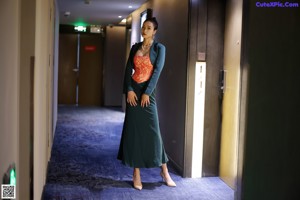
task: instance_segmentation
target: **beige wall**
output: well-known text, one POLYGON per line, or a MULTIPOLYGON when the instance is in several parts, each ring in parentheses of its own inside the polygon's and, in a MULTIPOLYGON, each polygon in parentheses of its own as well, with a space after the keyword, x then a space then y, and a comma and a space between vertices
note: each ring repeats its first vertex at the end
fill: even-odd
MULTIPOLYGON (((53 0, 46 1, 36 1, 36 9, 35 54, 35 62, 34 85, 34 199, 40 199, 46 179, 46 171, 49 158, 51 152, 52 136, 52 96, 53 87, 52 89, 53 81, 53 51, 52 47, 53 43, 54 23, 53 21, 49 21, 50 11, 53 7, 53 0), (49 58, 51 62, 49 63, 49 58)), ((53 12, 50 19, 53 20, 53 12)))
MULTIPOLYGON (((19 116, 20 112, 19 107, 19 83, 20 69, 19 65, 20 61, 19 57, 20 33, 20 0, 8 0, 0 2, 0 26, 2 27, 1 31, 0 44, 0 95, 1 93, 0 102, 0 164, 0 175, 1 179, 11 163, 16 163, 16 173, 19 174, 19 164, 18 157, 19 146, 18 148, 19 140, 19 116)), ((19 182, 19 176, 17 176, 17 185, 19 182)), ((20 188, 17 187, 17 193, 20 188)))
POLYGON ((30 176, 30 86, 30 57, 35 55, 35 72, 34 77, 35 81, 34 92, 35 93, 34 100, 34 125, 34 170, 34 199, 40 199, 45 181, 47 162, 49 157, 48 140, 48 136, 51 132, 52 120, 52 116, 50 110, 52 104, 50 100, 53 79, 49 73, 49 57, 53 56, 51 51, 53 42, 51 34, 54 26, 49 23, 49 17, 50 5, 52 5, 52 1, 37 1, 32 0, 22 4, 19 0, 1 1, 0 12, 0 25, 7 28, 3 29, 0 38, 1 45, 0 50, 0 92, 2 95, 0 99, 0 132, 1 136, 0 147, 0 171, 2 178, 10 164, 16 163, 17 185, 17 199, 30 199, 30 176), (35 19, 35 12, 37 17, 35 19))

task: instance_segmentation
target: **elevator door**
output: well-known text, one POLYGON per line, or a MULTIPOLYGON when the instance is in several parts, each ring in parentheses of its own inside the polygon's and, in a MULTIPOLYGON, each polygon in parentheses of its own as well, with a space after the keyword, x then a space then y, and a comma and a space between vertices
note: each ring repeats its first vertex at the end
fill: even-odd
POLYGON ((102 106, 102 82, 103 44, 103 40, 101 36, 97 34, 60 34, 60 42, 59 73, 59 89, 58 104, 73 104, 95 106, 102 106))

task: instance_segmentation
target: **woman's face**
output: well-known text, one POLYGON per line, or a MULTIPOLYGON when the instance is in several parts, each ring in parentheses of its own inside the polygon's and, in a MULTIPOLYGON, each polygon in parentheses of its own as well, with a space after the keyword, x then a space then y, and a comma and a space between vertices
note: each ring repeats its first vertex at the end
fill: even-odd
POLYGON ((148 21, 147 21, 143 23, 142 30, 141 29, 142 36, 144 39, 148 39, 150 38, 152 39, 156 32, 156 30, 154 30, 154 26, 152 22, 148 21))

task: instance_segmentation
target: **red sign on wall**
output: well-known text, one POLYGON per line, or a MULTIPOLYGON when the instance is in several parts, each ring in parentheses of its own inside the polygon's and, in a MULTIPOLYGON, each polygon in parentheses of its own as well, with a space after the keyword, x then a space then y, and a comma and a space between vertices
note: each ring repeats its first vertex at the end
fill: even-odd
POLYGON ((96 50, 96 46, 85 46, 84 50, 85 48, 85 51, 95 51, 96 50))

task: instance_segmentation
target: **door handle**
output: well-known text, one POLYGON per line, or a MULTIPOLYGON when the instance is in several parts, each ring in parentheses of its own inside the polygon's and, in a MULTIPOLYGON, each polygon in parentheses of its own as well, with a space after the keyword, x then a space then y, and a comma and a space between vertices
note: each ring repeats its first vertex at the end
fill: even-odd
POLYGON ((226 80, 227 82, 226 78, 227 72, 226 70, 221 70, 220 72, 219 81, 220 91, 221 89, 222 93, 225 93, 226 85, 226 80))
POLYGON ((78 68, 74 68, 73 70, 74 72, 78 72, 80 70, 78 68))

